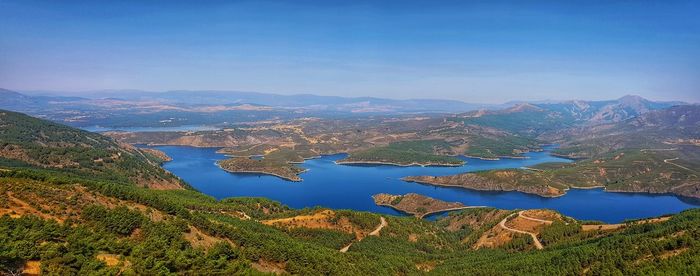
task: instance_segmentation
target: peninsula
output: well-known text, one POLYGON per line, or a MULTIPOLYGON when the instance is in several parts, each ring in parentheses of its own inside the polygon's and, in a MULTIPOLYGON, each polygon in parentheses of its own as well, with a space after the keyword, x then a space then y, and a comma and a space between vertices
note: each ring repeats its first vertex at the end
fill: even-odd
POLYGON ((383 164, 401 166, 461 166, 466 163, 459 158, 442 154, 449 146, 446 142, 437 140, 426 140, 424 141, 411 141, 395 142, 385 146, 369 148, 369 149, 351 152, 347 158, 336 161, 337 164, 383 164))
POLYGON ((466 206, 459 202, 447 202, 422 195, 413 193, 409 193, 404 195, 394 195, 381 193, 373 196, 374 201, 377 205, 390 207, 397 210, 414 216, 418 218, 423 218, 428 215, 441 212, 471 208, 480 208, 485 206, 466 206))
POLYGON ((510 169, 506 170, 487 171, 472 173, 464 173, 455 175, 443 176, 411 176, 403 178, 401 180, 437 186, 455 187, 485 191, 516 191, 548 197, 555 197, 563 195, 567 187, 553 184, 551 180, 545 179, 542 174, 521 170, 510 169))

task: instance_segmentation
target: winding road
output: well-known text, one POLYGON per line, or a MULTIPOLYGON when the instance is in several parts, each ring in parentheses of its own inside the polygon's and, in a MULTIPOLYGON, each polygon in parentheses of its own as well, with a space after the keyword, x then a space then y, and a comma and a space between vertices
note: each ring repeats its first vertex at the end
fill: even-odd
POLYGON ((683 169, 690 171, 694 173, 698 173, 696 171, 681 165, 671 162, 672 161, 680 159, 677 156, 676 158, 666 159, 663 160, 664 163, 670 164, 683 169))
POLYGON ((521 230, 511 228, 505 225, 508 220, 508 219, 517 214, 520 217, 530 220, 547 224, 550 224, 554 222, 546 220, 545 220, 524 216, 523 213, 525 211, 519 211, 518 213, 514 213, 508 216, 499 222, 499 226, 504 229, 510 231, 517 233, 530 235, 531 236, 535 246, 538 249, 544 249, 543 245, 541 243, 538 239, 536 234, 534 233, 529 232, 521 230))
MULTIPOLYGON (((379 236, 381 230, 386 226, 388 226, 388 223, 384 217, 380 217, 380 224, 377 226, 378 227, 368 234, 368 236, 379 236)), ((344 247, 339 250, 340 252, 344 253, 348 251, 349 249, 353 244, 353 242, 351 242, 351 243, 344 247)), ((357 243, 363 239, 361 238, 356 241, 357 243)))

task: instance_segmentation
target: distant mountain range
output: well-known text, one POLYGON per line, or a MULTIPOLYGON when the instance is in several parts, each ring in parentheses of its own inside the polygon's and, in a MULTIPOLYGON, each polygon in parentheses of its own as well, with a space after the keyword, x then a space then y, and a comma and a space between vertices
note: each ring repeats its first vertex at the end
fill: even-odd
POLYGON ((400 100, 369 97, 341 97, 304 94, 298 95, 281 95, 251 92, 221 91, 181 91, 153 92, 134 90, 107 90, 82 93, 82 97, 71 96, 67 93, 34 91, 32 95, 0 88, 0 108, 24 113, 76 126, 156 126, 211 125, 267 120, 281 120, 305 117, 349 117, 373 115, 393 115, 428 113, 446 113, 457 114, 453 119, 470 124, 485 125, 531 136, 572 126, 603 124, 622 121, 654 110, 686 104, 682 102, 659 102, 632 95, 613 100, 599 101, 588 101, 576 100, 566 101, 512 102, 504 104, 476 104, 452 100, 420 99, 400 100))
MULTIPOLYGON (((669 149, 676 148, 682 145, 700 145, 700 105, 679 105, 647 112, 637 116, 618 122, 562 129, 554 132, 544 134, 539 138, 561 144, 561 148, 557 149, 557 153, 574 158, 588 158, 608 152, 627 148, 646 149, 669 149)), ((697 157, 687 159, 699 159, 697 157)), ((682 153, 690 153, 686 151, 682 153)))
MULTIPOLYGON (((181 90, 161 92, 155 92, 135 90, 102 90, 82 93, 83 99, 108 99, 134 101, 157 101, 177 105, 250 104, 287 108, 301 108, 319 110, 331 110, 361 113, 383 112, 402 113, 429 112, 446 112, 450 113, 461 112, 483 108, 494 108, 500 105, 468 103, 454 100, 426 99, 413 99, 403 100, 369 97, 354 97, 322 96, 310 94, 284 95, 265 93, 233 91, 189 91, 181 90)), ((69 93, 33 91, 32 94, 51 95, 65 95, 69 93)))
POLYGON ((488 104, 470 103, 454 100, 428 99, 412 99, 402 100, 372 97, 354 97, 322 96, 310 94, 284 95, 254 92, 228 91, 197 91, 179 90, 159 92, 136 90, 102 90, 83 92, 79 97, 73 96, 69 97, 64 95, 74 95, 70 92, 36 91, 22 94, 11 90, 0 89, 0 107, 12 109, 26 105, 35 105, 55 101, 85 101, 99 99, 134 101, 157 101, 165 104, 180 105, 227 105, 248 104, 287 108, 301 108, 318 110, 341 111, 360 113, 386 112, 399 113, 433 112, 444 113, 458 113, 481 109, 490 110, 497 110, 519 105, 528 104, 551 110, 564 111, 574 116, 583 118, 588 117, 592 120, 613 121, 631 117, 647 111, 685 103, 681 102, 661 102, 651 101, 638 96, 629 95, 616 100, 600 101, 584 101, 580 100, 564 101, 514 101, 501 104, 488 104))
POLYGON ((603 124, 623 121, 654 110, 658 110, 678 105, 687 105, 687 103, 679 102, 657 102, 648 100, 638 96, 628 95, 615 100, 599 101, 584 101, 578 100, 553 103, 520 103, 504 109, 492 110, 485 109, 466 112, 457 115, 455 120, 463 121, 468 124, 486 125, 522 134, 538 135, 547 132, 575 126, 603 124))

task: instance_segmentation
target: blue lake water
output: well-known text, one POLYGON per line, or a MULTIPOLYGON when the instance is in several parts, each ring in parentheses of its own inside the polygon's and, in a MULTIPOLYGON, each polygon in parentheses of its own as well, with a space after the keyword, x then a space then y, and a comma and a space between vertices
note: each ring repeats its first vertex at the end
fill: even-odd
POLYGON ((300 166, 310 170, 301 175, 303 182, 289 182, 273 176, 254 174, 236 174, 223 171, 214 164, 227 156, 216 153, 217 148, 201 148, 178 146, 155 146, 172 157, 173 161, 164 164, 164 168, 174 173, 203 193, 219 198, 242 196, 264 197, 275 200, 294 208, 320 206, 338 209, 349 209, 397 215, 401 214, 391 208, 374 205, 371 195, 379 193, 403 194, 412 192, 447 201, 458 201, 468 205, 482 205, 505 209, 549 208, 578 219, 597 220, 613 223, 629 219, 643 218, 681 212, 686 209, 699 207, 698 203, 669 195, 655 195, 639 193, 609 193, 602 189, 570 190, 564 197, 548 198, 516 192, 485 192, 458 188, 438 187, 402 181, 401 177, 417 175, 448 175, 472 171, 505 168, 517 168, 547 162, 570 162, 564 159, 551 156, 546 152, 527 153, 528 159, 506 159, 491 161, 462 157, 468 164, 460 167, 402 167, 383 165, 362 166, 358 165, 337 165, 333 161, 343 158, 343 154, 325 156, 307 161, 300 166))
POLYGON ((80 127, 81 129, 92 132, 118 131, 139 132, 165 132, 188 131, 204 131, 217 130, 221 128, 213 126, 193 125, 184 125, 182 126, 171 126, 149 127, 115 127, 93 126, 80 127))

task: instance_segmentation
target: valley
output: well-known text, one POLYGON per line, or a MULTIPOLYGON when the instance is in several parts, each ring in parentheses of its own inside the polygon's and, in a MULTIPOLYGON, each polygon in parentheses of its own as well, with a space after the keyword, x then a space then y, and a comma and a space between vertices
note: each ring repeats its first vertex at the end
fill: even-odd
POLYGON ((407 177, 418 175, 431 175, 445 177, 455 174, 487 171, 514 170, 523 167, 536 167, 540 164, 570 162, 570 160, 549 156, 553 147, 545 147, 543 152, 527 152, 524 159, 486 160, 462 157, 466 165, 455 167, 433 166, 351 165, 336 164, 338 160, 345 158, 346 154, 324 155, 295 165, 307 171, 301 174, 302 182, 291 182, 275 176, 260 174, 241 174, 225 172, 214 163, 220 160, 228 160, 228 156, 218 152, 217 148, 200 148, 177 146, 156 146, 174 160, 162 166, 177 175, 198 190, 220 199, 231 197, 263 197, 278 201, 293 208, 307 208, 322 206, 334 209, 349 209, 391 215, 404 214, 387 207, 377 206, 371 196, 383 193, 398 195, 413 193, 449 202, 460 202, 467 206, 487 206, 502 209, 524 209, 541 208, 552 209, 581 220, 596 220, 615 223, 630 219, 638 219, 678 212, 698 206, 692 199, 665 194, 635 193, 622 193, 606 191, 602 188, 588 189, 571 189, 561 196, 544 198, 537 195, 513 191, 507 192, 486 190, 482 191, 455 187, 440 187, 401 180, 407 177))
POLYGON ((495 276, 565 275, 700 275, 700 7, 700 1, 429 1, 116 1, 0 0, 0 276, 34 275, 99 276, 293 275, 366 276, 460 275, 495 276))
POLYGON ((231 274, 267 273, 284 274, 392 274, 397 268, 408 274, 502 273, 515 267, 536 274, 553 270, 579 274, 614 267, 610 260, 598 257, 600 252, 621 257, 628 266, 614 270, 631 273, 668 263, 670 271, 683 271, 674 262, 695 259, 699 247, 695 244, 697 224, 699 150, 692 142, 697 136, 697 105, 643 110, 642 114, 556 116, 551 105, 519 105, 513 108, 453 115, 374 115, 340 119, 311 117, 245 122, 212 129, 164 131, 90 133, 10 111, 0 112, 0 229, 4 234, 0 267, 8 271, 77 273, 86 267, 104 274, 156 274, 160 271, 215 271, 231 274), (51 249, 79 256, 82 262, 52 257, 51 249), (491 259, 489 268, 464 265, 484 258, 491 259), (576 266, 552 265, 551 258, 565 259, 576 266), (17 250, 26 244, 41 256, 17 250), (90 249, 78 250, 77 244, 91 244, 90 249), (623 243, 634 233, 634 243, 623 243), (664 248, 650 254, 650 248, 664 248))

